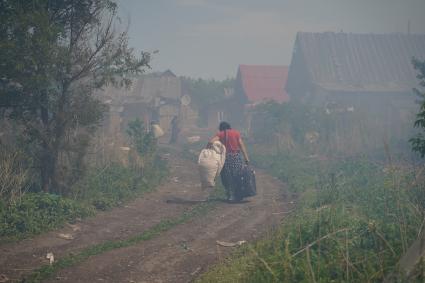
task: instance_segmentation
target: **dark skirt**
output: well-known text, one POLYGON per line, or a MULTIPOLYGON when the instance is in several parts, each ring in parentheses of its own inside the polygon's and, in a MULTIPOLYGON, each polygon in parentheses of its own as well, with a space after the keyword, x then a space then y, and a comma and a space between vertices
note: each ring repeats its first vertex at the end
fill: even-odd
POLYGON ((243 165, 242 157, 241 152, 230 152, 226 153, 226 160, 220 175, 224 187, 228 196, 231 194, 235 196, 237 193, 241 185, 241 176, 243 165))

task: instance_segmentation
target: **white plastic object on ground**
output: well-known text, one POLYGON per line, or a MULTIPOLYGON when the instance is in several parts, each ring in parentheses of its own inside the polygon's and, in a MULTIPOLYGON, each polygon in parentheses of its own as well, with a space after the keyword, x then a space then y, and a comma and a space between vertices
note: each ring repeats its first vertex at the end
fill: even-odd
POLYGON ((231 247, 240 246, 246 243, 246 241, 245 240, 241 240, 236 242, 232 242, 218 241, 217 239, 216 243, 221 246, 227 247, 231 247))
POLYGON ((69 234, 60 233, 59 232, 58 237, 66 240, 72 240, 74 239, 73 235, 69 234))
POLYGON ((50 253, 47 253, 46 257, 49 261, 49 262, 51 266, 54 262, 54 257, 53 253, 49 252, 50 253))

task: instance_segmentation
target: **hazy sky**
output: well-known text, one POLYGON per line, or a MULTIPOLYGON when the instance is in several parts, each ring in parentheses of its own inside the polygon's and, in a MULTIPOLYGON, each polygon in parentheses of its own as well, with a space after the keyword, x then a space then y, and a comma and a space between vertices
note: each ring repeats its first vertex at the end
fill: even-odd
POLYGON ((138 51, 143 50, 148 51, 159 50, 152 62, 152 70, 159 71, 170 69, 177 75, 196 77, 222 79, 236 76, 238 64, 256 64, 289 65, 295 36, 298 31, 320 32, 327 31, 339 31, 361 33, 378 33, 407 32, 408 20, 411 24, 411 33, 425 33, 425 0, 118 0, 121 17, 130 20, 129 36, 131 45, 138 51))

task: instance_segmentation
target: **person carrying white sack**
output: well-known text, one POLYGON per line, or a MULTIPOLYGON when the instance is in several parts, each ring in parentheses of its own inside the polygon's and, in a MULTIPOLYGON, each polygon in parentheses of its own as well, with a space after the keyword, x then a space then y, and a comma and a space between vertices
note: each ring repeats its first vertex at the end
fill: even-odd
POLYGON ((242 154, 247 165, 249 163, 249 159, 246 148, 239 131, 232 129, 230 123, 222 121, 219 126, 219 132, 208 142, 207 148, 213 147, 216 142, 221 142, 226 147, 225 162, 220 174, 222 182, 226 192, 229 201, 240 201, 241 197, 239 193, 241 189, 241 178, 243 166, 242 154))

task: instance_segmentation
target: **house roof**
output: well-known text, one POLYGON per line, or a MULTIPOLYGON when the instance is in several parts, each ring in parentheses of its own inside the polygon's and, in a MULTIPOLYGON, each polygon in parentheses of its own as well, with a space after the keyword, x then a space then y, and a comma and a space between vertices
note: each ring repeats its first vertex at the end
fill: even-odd
POLYGON ((165 72, 149 73, 134 78, 129 89, 123 88, 117 88, 113 86, 108 87, 100 94, 107 99, 113 99, 122 103, 131 103, 142 102, 149 103, 154 102, 155 99, 160 99, 169 103, 172 101, 176 102, 176 101, 180 102, 181 92, 181 79, 173 74, 170 70, 166 70, 165 72))
POLYGON ((298 32, 294 49, 294 56, 291 64, 288 85, 291 84, 293 64, 304 64, 311 82, 315 85, 327 90, 346 91, 381 92, 391 91, 396 92, 410 91, 414 87, 418 85, 417 72, 412 65, 412 57, 425 61, 425 34, 360 34, 327 32, 323 33, 314 33, 298 32), (297 53, 301 54, 301 60, 293 60, 297 53))
POLYGON ((240 79, 243 90, 249 102, 255 103, 267 100, 272 100, 281 103, 289 100, 289 97, 285 90, 285 86, 288 74, 288 67, 286 66, 249 65, 240 65, 238 72, 238 79, 240 79))
POLYGON ((170 70, 168 69, 161 74, 163 76, 176 77, 176 75, 170 70))

